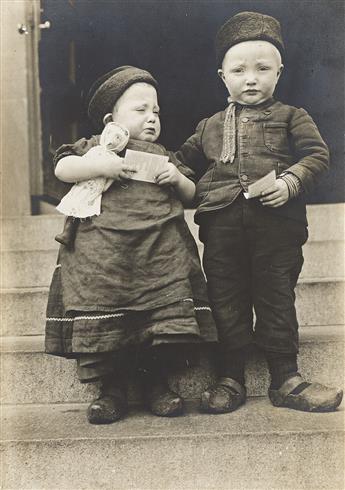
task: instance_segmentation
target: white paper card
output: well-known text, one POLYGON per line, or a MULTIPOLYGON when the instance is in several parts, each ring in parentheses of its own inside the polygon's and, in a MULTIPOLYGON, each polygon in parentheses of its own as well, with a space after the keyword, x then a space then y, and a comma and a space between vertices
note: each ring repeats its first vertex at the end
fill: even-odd
POLYGON ((133 173, 131 178, 134 180, 138 180, 148 182, 155 183, 155 178, 162 170, 169 159, 169 157, 160 155, 127 149, 125 154, 124 163, 129 166, 133 167, 137 171, 133 173))
POLYGON ((275 170, 272 170, 272 171, 252 184, 251 183, 248 187, 248 192, 243 194, 247 200, 248 199, 260 196, 262 192, 269 188, 270 187, 274 186, 276 179, 276 174, 275 170))

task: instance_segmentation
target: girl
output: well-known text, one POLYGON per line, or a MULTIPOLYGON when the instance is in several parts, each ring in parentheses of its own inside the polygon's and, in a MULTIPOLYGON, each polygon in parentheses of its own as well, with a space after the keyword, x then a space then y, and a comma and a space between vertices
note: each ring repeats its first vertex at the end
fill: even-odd
POLYGON ((46 353, 77 359, 77 373, 81 382, 100 381, 100 395, 88 406, 87 415, 90 423, 111 423, 123 417, 127 411, 126 382, 130 365, 135 361, 145 372, 145 399, 151 411, 158 416, 175 416, 183 413, 183 399, 168 387, 168 374, 179 365, 179 359, 185 356, 187 347, 205 340, 216 341, 216 333, 210 309, 207 302, 206 288, 195 243, 184 220, 183 203, 191 202, 195 192, 194 183, 187 177, 191 174, 173 155, 156 142, 160 133, 159 109, 156 90, 158 82, 146 71, 128 65, 111 71, 96 81, 89 92, 88 115, 98 130, 111 119, 129 131, 129 139, 126 149, 170 157, 155 174, 155 182, 137 181, 134 167, 125 163, 122 158, 100 146, 100 136, 94 136, 58 148, 55 159, 55 174, 61 180, 72 183, 101 178, 112 179, 113 183, 102 193, 100 214, 79 222, 75 230, 73 247, 61 245, 58 263, 53 276, 47 310, 46 335, 46 353))

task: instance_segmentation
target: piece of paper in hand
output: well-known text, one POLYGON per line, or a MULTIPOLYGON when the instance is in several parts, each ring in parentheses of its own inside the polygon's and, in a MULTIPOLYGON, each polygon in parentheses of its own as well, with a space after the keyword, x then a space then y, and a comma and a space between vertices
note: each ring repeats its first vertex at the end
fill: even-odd
POLYGON ((275 184, 276 178, 276 174, 275 170, 273 170, 267 174, 252 184, 251 183, 248 187, 248 192, 244 194, 244 198, 248 199, 260 196, 262 192, 271 187, 275 184))
POLYGON ((169 157, 160 155, 127 149, 125 154, 124 163, 129 166, 134 168, 137 171, 133 173, 131 178, 134 180, 138 180, 148 182, 155 183, 156 176, 160 173, 169 159, 169 157))

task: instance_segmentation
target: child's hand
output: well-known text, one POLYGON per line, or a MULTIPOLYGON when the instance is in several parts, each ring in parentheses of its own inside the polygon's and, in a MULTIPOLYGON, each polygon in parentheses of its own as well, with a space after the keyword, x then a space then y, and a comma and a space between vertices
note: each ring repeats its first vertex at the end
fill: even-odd
POLYGON ((275 185, 269 188, 262 193, 262 197, 260 198, 260 202, 265 206, 276 208, 281 206, 286 203, 289 199, 289 191, 288 186, 284 180, 278 178, 275 183, 275 185))
POLYGON ((166 165, 162 170, 156 177, 156 183, 159 185, 168 185, 177 186, 180 181, 181 174, 174 164, 168 161, 166 165))
POLYGON ((104 147, 99 146, 95 146, 86 153, 83 158, 86 158, 96 166, 99 166, 103 177, 110 178, 114 180, 130 179, 136 171, 135 169, 129 166, 124 164, 124 160, 113 152, 105 149, 104 147))

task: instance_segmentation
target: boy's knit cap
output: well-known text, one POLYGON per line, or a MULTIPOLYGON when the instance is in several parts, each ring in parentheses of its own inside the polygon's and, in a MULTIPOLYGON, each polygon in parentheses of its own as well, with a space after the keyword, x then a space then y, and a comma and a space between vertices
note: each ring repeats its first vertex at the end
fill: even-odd
POLYGON ((100 77, 91 87, 87 97, 88 103, 88 115, 97 130, 103 129, 103 119, 106 114, 112 112, 115 103, 126 90, 135 83, 144 82, 149 84, 158 89, 158 83, 148 71, 132 66, 126 65, 114 69, 100 77))
POLYGON ((239 13, 232 17, 218 30, 215 42, 217 66, 220 67, 227 51, 233 46, 244 41, 257 40, 264 40, 270 42, 278 49, 283 57, 284 47, 280 24, 275 18, 267 15, 256 12, 249 12, 245 11, 239 13))

